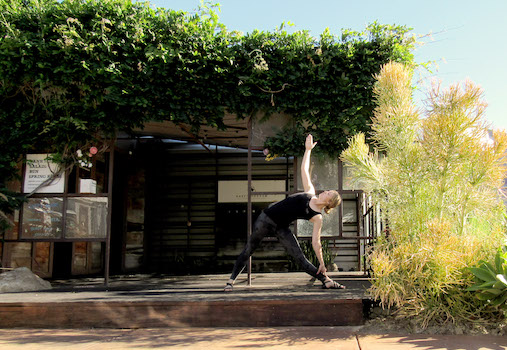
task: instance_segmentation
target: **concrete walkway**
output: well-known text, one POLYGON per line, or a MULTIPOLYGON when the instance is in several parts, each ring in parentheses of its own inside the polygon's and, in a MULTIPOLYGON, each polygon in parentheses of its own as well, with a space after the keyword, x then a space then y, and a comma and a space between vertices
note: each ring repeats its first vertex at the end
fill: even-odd
MULTIPOLYGON (((396 350, 400 349, 435 350, 442 349, 463 350, 491 349, 496 350, 507 349, 507 337, 404 334, 368 334, 365 327, 360 326, 348 327, 310 326, 300 327, 215 327, 211 328, 181 327, 119 329, 115 328, 81 328, 71 329, 67 325, 65 329, 52 329, 8 328, 0 329, 0 350, 23 349, 91 349, 96 350, 109 349, 202 349, 206 350, 225 349, 305 349, 320 350, 335 349, 354 350, 381 349, 396 350)), ((55 290, 47 292, 0 293, 0 305, 15 302, 56 304, 63 302, 83 303, 92 300, 106 303, 110 301, 123 302, 151 302, 200 300, 229 301, 280 299, 286 300, 309 299, 321 300, 329 297, 364 298, 365 289, 369 284, 366 279, 336 274, 335 278, 348 286, 348 290, 326 291, 309 281, 307 275, 302 273, 285 274, 256 274, 251 288, 239 282, 233 293, 224 293, 222 289, 228 275, 173 277, 158 277, 138 275, 113 278, 108 288, 102 287, 103 280, 94 278, 55 282, 55 290)), ((44 319, 44 315, 36 314, 38 318, 44 319)), ((294 310, 295 315, 301 310, 294 310)))
POLYGON ((481 336, 419 335, 405 335, 385 334, 381 335, 361 334, 361 327, 281 327, 279 328, 168 328, 146 329, 36 329, 0 329, 0 350, 25 349, 37 349, 46 350, 71 349, 75 350, 88 349, 109 349, 204 349, 208 350, 223 349, 266 349, 357 350, 380 349, 391 350, 411 349, 424 350, 450 349, 455 350, 463 349, 467 350, 490 349, 494 350, 507 349, 507 337, 481 336))

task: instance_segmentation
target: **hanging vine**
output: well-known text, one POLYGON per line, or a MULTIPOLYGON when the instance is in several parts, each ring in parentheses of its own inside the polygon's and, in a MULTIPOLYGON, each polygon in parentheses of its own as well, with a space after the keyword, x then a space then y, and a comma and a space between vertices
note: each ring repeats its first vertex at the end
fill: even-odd
POLYGON ((329 155, 337 155, 346 145, 346 137, 361 131, 367 131, 373 104, 371 93, 375 75, 383 64, 391 60, 411 63, 415 39, 407 27, 373 23, 363 32, 344 31, 337 36, 327 30, 316 39, 306 31, 289 32, 282 27, 274 32, 257 31, 245 35, 225 29, 213 8, 205 6, 194 14, 152 7, 148 4, 126 0, 64 0, 0 0, 0 98, 0 148, 0 193, 6 193, 5 183, 17 173, 16 164, 24 153, 43 150, 54 155, 56 160, 63 163, 75 162, 76 150, 101 144, 119 131, 129 131, 149 121, 171 121, 188 125, 194 133, 204 124, 222 129, 225 111, 233 113, 244 119, 256 111, 289 113, 293 118, 293 124, 277 136, 265 141, 271 155, 297 155, 305 133, 310 129, 319 140, 319 151, 329 155))

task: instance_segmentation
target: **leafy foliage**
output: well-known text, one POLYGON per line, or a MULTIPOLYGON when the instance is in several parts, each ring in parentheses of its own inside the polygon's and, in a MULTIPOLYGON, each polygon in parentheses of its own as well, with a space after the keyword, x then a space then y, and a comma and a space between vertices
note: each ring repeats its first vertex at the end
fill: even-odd
POLYGON ((498 250, 494 258, 494 264, 485 261, 481 261, 478 267, 472 267, 470 270, 476 278, 475 284, 467 289, 469 291, 477 291, 477 298, 487 303, 492 306, 501 308, 507 311, 507 246, 504 246, 498 250))
POLYGON ((245 118, 259 110, 267 113, 283 111, 294 115, 294 124, 285 132, 266 142, 272 154, 295 155, 302 151, 294 145, 299 145, 306 130, 313 129, 325 154, 336 154, 346 143, 346 136, 366 129, 372 107, 371 94, 374 75, 389 59, 411 63, 414 38, 406 27, 371 24, 363 34, 345 30, 339 38, 326 31, 318 39, 311 37, 307 31, 288 33, 283 27, 273 32, 255 31, 246 35, 227 30, 211 7, 204 6, 195 14, 152 7, 147 3, 118 0, 0 0, 0 94, 1 98, 0 121, 0 182, 4 183, 15 175, 15 165, 21 154, 36 150, 55 154, 55 160, 68 164, 76 163, 76 150, 86 150, 114 137, 118 131, 128 131, 148 121, 170 121, 189 124, 195 132, 204 124, 222 129, 225 110, 237 114, 238 118, 245 118))
POLYGON ((413 320, 423 327, 454 322, 486 322, 495 317, 495 310, 489 308, 465 290, 472 282, 473 276, 467 268, 489 258, 500 244, 505 234, 504 212, 505 207, 499 195, 505 172, 505 152, 507 148, 507 134, 495 130, 493 139, 489 138, 487 124, 482 120, 485 106, 480 89, 472 83, 457 84, 444 91, 437 85, 430 91, 426 118, 422 119, 412 100, 410 83, 412 70, 400 63, 390 63, 382 68, 374 88, 377 105, 374 112, 371 139, 375 150, 371 152, 362 133, 352 137, 348 147, 342 154, 342 159, 352 170, 357 183, 370 192, 385 214, 389 225, 389 234, 378 238, 370 259, 374 277, 371 292, 386 307, 396 307, 398 316, 413 320))

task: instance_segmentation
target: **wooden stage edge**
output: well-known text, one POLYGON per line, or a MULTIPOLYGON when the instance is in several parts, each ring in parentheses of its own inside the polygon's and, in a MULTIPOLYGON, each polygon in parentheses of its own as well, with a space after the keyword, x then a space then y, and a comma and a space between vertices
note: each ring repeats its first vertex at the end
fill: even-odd
POLYGON ((260 301, 198 302, 84 302, 51 304, 37 303, 6 304, 0 305, 0 328, 147 328, 170 327, 246 327, 291 326, 350 326, 363 324, 363 303, 359 300, 264 300, 260 301))
POLYGON ((369 283, 366 279, 342 277, 339 281, 347 285, 347 290, 322 290, 318 284, 311 283, 305 274, 294 273, 257 275, 252 287, 240 283, 231 294, 222 291, 226 276, 148 277, 121 278, 107 288, 102 287, 93 281, 87 281, 88 285, 67 286, 44 292, 0 293, 0 328, 149 328, 172 327, 262 327, 285 326, 355 326, 364 324, 364 307, 369 301, 365 293, 369 283))

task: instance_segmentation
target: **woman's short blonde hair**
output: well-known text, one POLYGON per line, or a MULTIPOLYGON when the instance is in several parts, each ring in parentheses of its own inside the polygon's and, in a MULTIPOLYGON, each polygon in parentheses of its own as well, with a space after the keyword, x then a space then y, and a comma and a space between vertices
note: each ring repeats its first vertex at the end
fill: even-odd
POLYGON ((329 214, 329 212, 340 204, 342 200, 340 195, 337 191, 333 190, 334 191, 330 191, 334 194, 333 195, 327 206, 324 207, 324 212, 327 214, 329 214))

